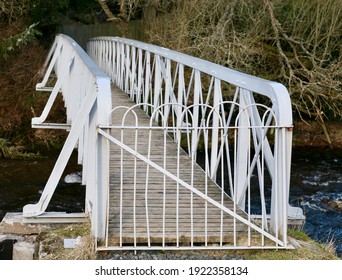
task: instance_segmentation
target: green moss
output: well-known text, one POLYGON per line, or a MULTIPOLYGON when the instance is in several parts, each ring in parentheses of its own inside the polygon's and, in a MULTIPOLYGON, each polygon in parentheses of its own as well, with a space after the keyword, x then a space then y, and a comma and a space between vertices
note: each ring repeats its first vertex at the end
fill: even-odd
POLYGON ((66 238, 77 238, 78 236, 82 236, 90 234, 90 227, 86 224, 74 224, 76 225, 71 225, 64 228, 58 229, 50 233, 56 234, 60 236, 62 236, 66 238))

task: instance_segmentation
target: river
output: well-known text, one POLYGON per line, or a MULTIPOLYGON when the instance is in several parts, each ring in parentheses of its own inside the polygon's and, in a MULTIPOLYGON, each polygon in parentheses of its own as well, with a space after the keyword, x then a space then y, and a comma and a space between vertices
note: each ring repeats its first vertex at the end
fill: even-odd
MULTIPOLYGON (((291 205, 302 207, 306 216, 306 223, 303 230, 312 238, 322 243, 326 242, 333 239, 338 255, 342 257, 342 213, 330 209, 322 200, 327 198, 331 200, 342 200, 342 150, 333 150, 311 149, 293 149, 293 155, 291 177, 291 184, 290 201, 291 205)), ((55 153, 51 153, 45 158, 33 161, 11 160, 0 159, 0 220, 8 212, 21 212, 24 205, 28 203, 34 203, 39 199, 40 195, 58 155, 55 153)), ((85 187, 77 183, 65 183, 64 178, 69 174, 76 174, 80 171, 80 167, 77 163, 76 158, 76 154, 74 154, 71 159, 52 199, 48 211, 58 211, 79 212, 84 210, 85 187)))

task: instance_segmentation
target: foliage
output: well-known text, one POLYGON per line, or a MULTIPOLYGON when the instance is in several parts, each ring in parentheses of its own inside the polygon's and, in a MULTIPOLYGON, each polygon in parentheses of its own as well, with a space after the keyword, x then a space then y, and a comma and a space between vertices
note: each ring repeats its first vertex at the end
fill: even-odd
POLYGON ((65 16, 65 12, 68 8, 70 0, 60 0, 56 1, 52 0, 31 0, 32 4, 33 5, 29 15, 31 21, 38 21, 46 24, 47 23, 54 23, 60 20, 60 16, 61 17, 65 16))
POLYGON ((172 4, 167 12, 158 14, 154 19, 149 18, 146 24, 146 31, 150 42, 206 59, 250 74, 281 82, 288 88, 292 96, 293 105, 302 117, 312 117, 323 123, 323 118, 342 118, 342 59, 341 46, 342 38, 341 34, 342 26, 342 2, 338 0, 314 1, 294 0, 270 0, 256 1, 252 0, 232 1, 220 0, 216 1, 196 0, 175 1, 167 1, 172 4))
POLYGON ((31 25, 27 28, 21 33, 6 39, 0 41, 0 61, 3 59, 7 59, 10 53, 14 51, 16 49, 14 48, 19 48, 25 45, 26 45, 35 39, 35 35, 36 36, 40 34, 40 32, 36 30, 37 23, 31 25))
POLYGON ((40 22, 39 28, 43 29, 47 32, 54 32, 56 25, 72 20, 89 24, 94 22, 96 15, 100 8, 95 0, 57 0, 59 1, 51 0, 8 0, 0 2, 0 20, 3 24, 12 25, 17 25, 21 22, 25 22, 27 26, 35 22, 40 22))
MULTIPOLYGON (((43 1, 45 6, 49 3, 59 7, 63 1, 49 1, 27 0, 10 0, 0 3, 0 94, 0 138, 3 138, 1 142, 1 157, 27 158, 34 155, 23 152, 23 146, 31 145, 36 138, 37 131, 31 129, 30 120, 35 115, 35 111, 40 112, 46 101, 46 96, 42 95, 37 95, 34 89, 35 85, 40 79, 37 74, 45 59, 47 50, 39 42, 37 37, 40 33, 41 23, 32 23, 32 17, 33 13, 41 8, 37 7, 43 1), (10 143, 15 143, 16 147, 10 143)), ((38 134, 38 141, 46 141, 43 136, 38 134)), ((54 135, 53 141, 62 137, 54 135)), ((52 114, 57 116, 58 112, 52 114)), ((43 16, 39 19, 44 20, 43 16)), ((43 40, 46 41, 46 35, 43 40)))
POLYGON ((12 146, 6 139, 0 138, 0 158, 13 159, 27 159, 25 160, 41 158, 40 154, 30 153, 24 152, 24 147, 20 146, 12 146))

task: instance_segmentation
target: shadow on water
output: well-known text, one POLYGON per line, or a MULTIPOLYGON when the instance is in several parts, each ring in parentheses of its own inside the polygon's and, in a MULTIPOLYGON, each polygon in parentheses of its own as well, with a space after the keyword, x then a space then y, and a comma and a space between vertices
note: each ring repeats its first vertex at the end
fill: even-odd
MULTIPOLYGON (((336 246, 338 255, 342 257, 342 213, 329 208, 324 201, 329 200, 342 200, 342 150, 300 149, 294 149, 293 154, 291 180, 290 205, 299 206, 304 210, 306 217, 306 223, 303 230, 315 240, 324 243, 332 239, 336 246)), ((54 153, 44 159, 31 161, 0 160, 0 219, 8 212, 21 212, 24 205, 37 202, 40 196, 58 155, 54 153)), ((66 169, 49 206, 48 211, 79 212, 84 211, 85 187, 78 183, 64 183, 64 177, 69 174, 77 175, 81 168, 77 163, 77 155, 74 153, 66 169)))

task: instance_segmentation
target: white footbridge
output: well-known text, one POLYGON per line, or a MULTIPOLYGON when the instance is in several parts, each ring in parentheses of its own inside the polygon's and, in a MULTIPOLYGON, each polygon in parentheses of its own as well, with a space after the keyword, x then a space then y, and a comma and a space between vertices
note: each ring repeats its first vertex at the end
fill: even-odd
POLYGON ((161 47, 133 40, 115 37, 99 37, 91 39, 88 43, 87 53, 69 36, 57 35, 44 65, 45 75, 41 83, 36 85, 37 90, 50 92, 50 96, 40 117, 32 118, 32 128, 65 129, 69 132, 64 145, 38 202, 24 206, 23 218, 26 223, 49 222, 76 222, 89 216, 97 250, 148 250, 290 248, 287 232, 289 219, 303 218, 303 210, 289 205, 290 174, 292 138, 292 112, 289 94, 283 85, 246 74, 197 58, 161 47), (86 193, 84 213, 51 213, 46 210, 74 149, 78 150, 78 163, 82 165, 82 181, 86 193), (62 124, 46 122, 50 111, 59 93, 63 96, 66 108, 67 122, 62 124))

